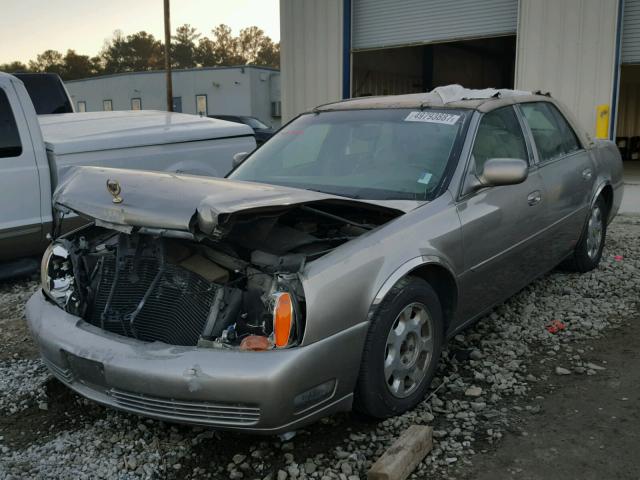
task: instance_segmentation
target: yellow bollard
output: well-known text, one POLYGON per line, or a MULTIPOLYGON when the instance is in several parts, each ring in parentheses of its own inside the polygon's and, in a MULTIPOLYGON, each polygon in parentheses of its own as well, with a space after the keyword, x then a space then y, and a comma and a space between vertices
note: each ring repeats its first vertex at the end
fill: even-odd
POLYGON ((596 107, 596 138, 601 139, 609 139, 609 122, 610 112, 608 104, 601 104, 596 107))

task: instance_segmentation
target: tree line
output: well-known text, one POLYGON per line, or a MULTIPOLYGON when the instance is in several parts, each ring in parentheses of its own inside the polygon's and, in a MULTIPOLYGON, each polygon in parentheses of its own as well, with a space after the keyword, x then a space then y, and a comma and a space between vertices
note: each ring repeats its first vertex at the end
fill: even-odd
MULTIPOLYGON (((125 36, 121 31, 116 30, 111 39, 106 42, 99 54, 93 57, 79 54, 71 48, 64 54, 55 50, 46 50, 27 64, 17 61, 0 64, 0 71, 10 72, 47 72, 59 74, 64 81, 100 75, 126 72, 164 69, 164 43, 147 32, 142 31, 125 36)), ((188 23, 177 27, 171 43, 171 60, 173 68, 187 68, 217 66, 242 65, 247 64, 279 68, 280 60, 280 44, 276 43, 259 28, 254 25, 240 30, 239 35, 234 36, 230 27, 222 23, 211 31, 211 37, 204 36, 188 23)))

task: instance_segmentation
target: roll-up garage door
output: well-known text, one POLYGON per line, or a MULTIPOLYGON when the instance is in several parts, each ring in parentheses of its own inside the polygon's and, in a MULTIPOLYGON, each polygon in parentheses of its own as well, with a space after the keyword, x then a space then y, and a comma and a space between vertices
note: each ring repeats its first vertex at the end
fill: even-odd
POLYGON ((353 50, 398 46, 511 34, 515 34, 517 29, 518 0, 371 0, 353 0, 352 46, 353 50))
POLYGON ((623 28, 622 51, 622 63, 629 64, 640 64, 640 0, 625 0, 624 5, 623 28))

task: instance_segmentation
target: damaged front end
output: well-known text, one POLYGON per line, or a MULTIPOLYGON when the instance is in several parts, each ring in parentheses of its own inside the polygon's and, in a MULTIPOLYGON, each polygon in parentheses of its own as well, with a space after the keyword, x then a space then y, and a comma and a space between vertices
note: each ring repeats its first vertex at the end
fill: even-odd
POLYGON ((65 310, 106 331, 148 342, 157 341, 173 345, 220 347, 236 347, 251 336, 265 337, 263 342, 244 342, 252 348, 272 348, 275 344, 275 327, 278 320, 280 329, 286 328, 288 336, 277 345, 283 347, 299 344, 303 330, 304 297, 297 275, 284 269, 257 268, 250 263, 217 250, 203 242, 191 242, 136 233, 127 234, 94 226, 90 226, 53 243, 43 259, 43 290, 47 296, 65 310), (286 301, 292 306, 290 314, 277 316, 278 306, 286 301))
POLYGON ((49 299, 66 311, 105 331, 146 342, 161 342, 171 345, 257 350, 292 347, 301 343, 304 332, 306 303, 301 274, 306 264, 399 215, 396 211, 356 202, 348 203, 319 199, 283 206, 272 205, 236 212, 205 233, 197 221, 202 208, 191 216, 189 232, 136 225, 112 225, 108 219, 92 218, 93 224, 57 239, 48 249, 43 259, 42 272, 43 291, 49 299))

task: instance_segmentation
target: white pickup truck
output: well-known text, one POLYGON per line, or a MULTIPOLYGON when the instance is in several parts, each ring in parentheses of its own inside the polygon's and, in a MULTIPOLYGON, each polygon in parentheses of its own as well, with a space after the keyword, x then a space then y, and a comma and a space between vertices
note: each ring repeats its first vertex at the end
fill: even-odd
POLYGON ((231 169, 234 154, 254 150, 255 142, 252 129, 245 125, 184 114, 155 111, 129 111, 70 113, 38 116, 23 83, 14 76, 0 72, 0 207, 0 279, 27 272, 33 268, 34 260, 26 261, 22 259, 41 253, 44 249, 53 223, 51 196, 65 168, 76 165, 88 165, 188 173, 200 175, 223 176, 231 169))

